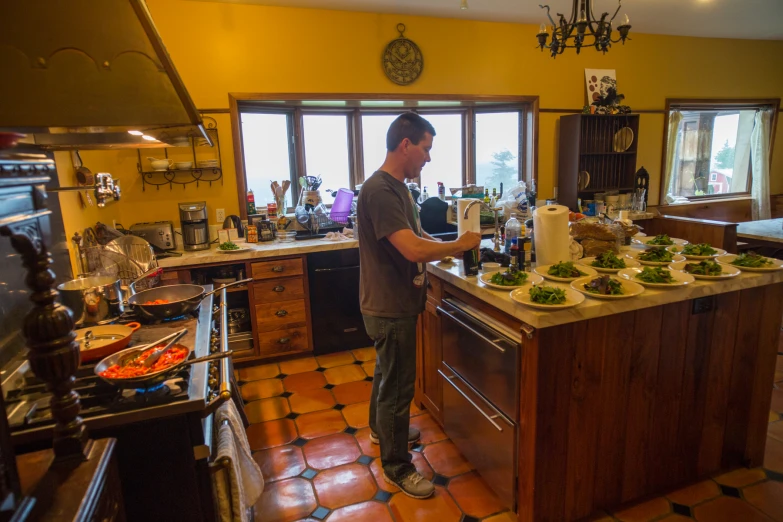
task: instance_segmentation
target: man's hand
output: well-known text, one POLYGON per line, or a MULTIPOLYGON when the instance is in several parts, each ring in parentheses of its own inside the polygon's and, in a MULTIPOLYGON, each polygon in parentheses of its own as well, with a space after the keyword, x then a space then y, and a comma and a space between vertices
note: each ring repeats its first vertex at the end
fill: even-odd
POLYGON ((460 253, 477 248, 480 244, 481 240, 481 235, 478 233, 467 231, 460 236, 455 242, 455 246, 458 248, 457 252, 460 253))

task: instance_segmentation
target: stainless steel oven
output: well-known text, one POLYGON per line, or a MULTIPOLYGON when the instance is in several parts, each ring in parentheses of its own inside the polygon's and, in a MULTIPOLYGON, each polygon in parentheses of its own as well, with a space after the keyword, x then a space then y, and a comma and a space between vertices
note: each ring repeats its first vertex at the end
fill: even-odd
POLYGON ((443 381, 443 411, 444 429, 451 439, 508 508, 516 509, 519 385, 519 362, 521 354, 521 336, 482 312, 455 298, 446 298, 438 309, 442 324, 443 364, 438 371, 443 381))

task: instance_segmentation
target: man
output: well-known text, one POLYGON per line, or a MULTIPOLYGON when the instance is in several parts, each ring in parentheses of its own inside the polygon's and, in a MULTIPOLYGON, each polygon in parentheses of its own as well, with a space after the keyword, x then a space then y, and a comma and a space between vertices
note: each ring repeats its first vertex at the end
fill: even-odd
POLYGON ((417 471, 408 452, 408 444, 419 439, 419 431, 410 427, 409 407, 414 396, 416 368, 416 324, 418 316, 423 310, 426 297, 426 263, 475 248, 480 244, 480 234, 467 232, 454 242, 438 242, 421 230, 417 207, 404 181, 419 177, 422 169, 429 161, 435 130, 429 122, 415 113, 404 113, 393 122, 387 133, 387 154, 383 165, 362 185, 357 208, 361 273, 360 280, 360 302, 366 328, 376 347, 377 357, 370 406, 371 439, 380 445, 384 479, 397 486, 406 494, 415 498, 427 498, 433 494, 434 486, 417 471))

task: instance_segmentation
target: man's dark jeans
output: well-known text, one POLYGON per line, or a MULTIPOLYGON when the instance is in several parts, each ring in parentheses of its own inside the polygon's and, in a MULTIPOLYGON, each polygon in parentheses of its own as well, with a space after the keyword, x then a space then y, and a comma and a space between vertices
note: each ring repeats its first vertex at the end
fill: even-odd
POLYGON ((381 452, 381 460, 384 471, 389 478, 396 481, 402 479, 415 469, 408 451, 408 434, 410 422, 410 405, 414 396, 416 369, 416 332, 417 316, 404 318, 383 318, 364 315, 364 321, 367 332, 374 342, 377 354, 370 405, 369 426, 379 436, 381 452))

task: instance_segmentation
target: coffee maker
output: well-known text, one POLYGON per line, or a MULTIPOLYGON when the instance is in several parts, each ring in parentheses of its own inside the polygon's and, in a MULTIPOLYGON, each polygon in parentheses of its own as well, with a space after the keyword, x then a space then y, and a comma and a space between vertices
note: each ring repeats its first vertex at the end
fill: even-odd
POLYGON ((210 248, 209 232, 206 202, 194 202, 192 203, 179 203, 179 210, 184 250, 189 251, 204 250, 210 248))

